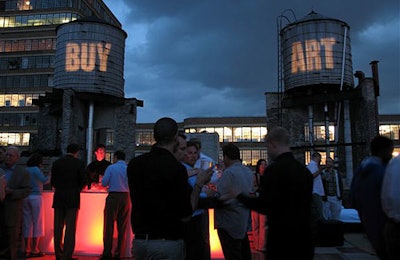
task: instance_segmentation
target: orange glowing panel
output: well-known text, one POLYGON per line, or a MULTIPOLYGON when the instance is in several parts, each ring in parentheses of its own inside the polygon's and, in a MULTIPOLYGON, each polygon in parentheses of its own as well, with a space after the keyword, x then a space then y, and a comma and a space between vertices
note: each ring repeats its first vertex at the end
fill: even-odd
MULTIPOLYGON (((77 225, 75 253, 77 255, 101 255, 103 248, 103 214, 105 202, 108 192, 81 192, 81 205, 78 217, 77 225)), ((43 197, 45 216, 45 235, 40 241, 40 248, 43 252, 50 253, 54 253, 53 228, 53 224, 54 212, 52 206, 53 192, 44 192, 43 197)), ((210 209, 209 212, 209 225, 210 239, 211 255, 213 259, 219 258, 223 258, 223 255, 217 232, 214 228, 214 210, 210 209)), ((122 257, 131 257, 131 248, 133 236, 131 231, 130 220, 128 223, 128 231, 126 235, 127 244, 125 250, 125 255, 122 257)), ((117 232, 115 228, 114 233, 114 247, 116 246, 117 232)))
POLYGON ((213 209, 209 209, 209 229, 210 239, 211 257, 212 259, 219 258, 224 258, 217 231, 214 227, 214 211, 213 209))

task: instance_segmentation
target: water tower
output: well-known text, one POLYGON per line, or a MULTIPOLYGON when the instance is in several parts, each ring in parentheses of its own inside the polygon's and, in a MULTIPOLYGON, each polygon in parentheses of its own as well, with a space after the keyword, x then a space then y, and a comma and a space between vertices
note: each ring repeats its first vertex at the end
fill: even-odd
POLYGON ((285 127, 291 132, 296 157, 300 160, 306 162, 312 152, 317 151, 322 153, 323 157, 331 156, 340 164, 342 172, 346 173, 349 180, 351 180, 353 169, 354 125, 356 120, 360 120, 352 107, 356 109, 361 107, 363 96, 359 88, 354 87, 350 34, 350 28, 348 24, 340 20, 324 16, 312 11, 302 19, 296 19, 294 12, 289 13, 295 18, 290 18, 284 13, 277 19, 278 35, 278 92, 266 92, 267 104, 267 122, 268 128, 278 125, 285 127))
POLYGON ((142 104, 133 98, 124 98, 124 61, 126 33, 120 28, 112 25, 96 17, 92 16, 57 26, 57 44, 55 58, 55 66, 53 82, 53 91, 39 101, 42 105, 44 131, 42 138, 65 151, 66 146, 71 142, 80 144, 87 149, 87 162, 91 161, 93 147, 98 143, 106 144, 108 153, 122 148, 128 156, 134 156, 134 148, 136 116, 136 106, 142 104), (48 135, 49 129, 53 129, 59 136, 48 135))

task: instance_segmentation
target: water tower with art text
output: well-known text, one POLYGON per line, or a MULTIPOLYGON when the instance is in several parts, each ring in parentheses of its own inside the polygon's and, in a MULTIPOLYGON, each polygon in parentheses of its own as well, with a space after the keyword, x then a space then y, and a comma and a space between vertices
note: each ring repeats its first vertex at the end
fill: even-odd
POLYGON ((334 158, 341 172, 345 173, 347 182, 352 179, 353 164, 358 163, 359 158, 353 154, 357 151, 361 151, 365 154, 367 143, 378 132, 376 89, 376 84, 365 82, 355 87, 351 49, 350 26, 341 20, 327 17, 312 11, 302 19, 297 19, 292 11, 286 10, 277 20, 278 36, 278 88, 276 92, 266 92, 267 125, 269 129, 278 125, 289 129, 292 137, 293 150, 298 159, 307 163, 310 159, 310 155, 316 151, 323 155, 323 161, 328 156, 334 158), (364 121, 366 117, 371 120, 368 124, 364 121))

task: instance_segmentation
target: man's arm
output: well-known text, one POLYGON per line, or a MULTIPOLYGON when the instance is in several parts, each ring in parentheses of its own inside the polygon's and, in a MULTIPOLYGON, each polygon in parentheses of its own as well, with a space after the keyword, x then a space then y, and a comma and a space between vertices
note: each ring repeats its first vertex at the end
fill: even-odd
POLYGON ((211 166, 210 168, 204 171, 199 171, 199 173, 197 175, 196 182, 192 190, 191 195, 191 203, 193 211, 195 211, 196 210, 198 206, 198 202, 200 197, 200 194, 204 185, 210 181, 212 174, 213 171, 211 166))

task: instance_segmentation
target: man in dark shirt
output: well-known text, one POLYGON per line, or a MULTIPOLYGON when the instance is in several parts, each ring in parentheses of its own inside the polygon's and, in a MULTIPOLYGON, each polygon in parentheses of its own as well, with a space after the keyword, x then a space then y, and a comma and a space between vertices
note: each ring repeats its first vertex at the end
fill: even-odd
POLYGON ((154 136, 156 143, 150 152, 134 158, 129 162, 127 171, 132 207, 131 224, 135 239, 132 251, 135 259, 184 259, 185 251, 184 238, 184 227, 183 222, 188 220, 196 207, 202 186, 210 180, 212 171, 198 173, 197 183, 193 189, 189 186, 186 169, 174 156, 174 152, 177 146, 178 125, 172 118, 161 118, 154 124, 154 136))
POLYGON ((312 259, 314 254, 314 249, 312 241, 310 223, 313 180, 309 170, 303 164, 296 160, 290 150, 290 137, 288 131, 281 127, 276 127, 269 131, 266 140, 266 144, 269 157, 272 161, 266 169, 260 184, 261 189, 259 198, 251 198, 243 194, 238 197, 245 205, 254 210, 267 215, 268 221, 268 232, 266 250, 266 259, 270 260, 279 259, 312 259))
POLYGON ((379 136, 374 137, 370 144, 370 148, 371 156, 366 156, 356 170, 351 183, 351 197, 354 208, 357 210, 362 224, 369 240, 376 251, 377 256, 381 259, 389 259, 387 254, 386 247, 383 235, 384 227, 387 217, 383 210, 381 201, 382 185, 387 164, 391 159, 394 147, 393 141, 386 137, 378 135, 379 136))
MULTIPOLYGON (((20 158, 20 153, 19 148, 12 146, 6 148, 6 157, 4 166, 5 180, 6 184, 5 189, 5 197, 0 208, 0 213, 2 222, 0 224, 2 228, 2 232, 5 236, 5 241, 0 241, 2 245, 7 247, 9 255, 4 257, 12 260, 17 258, 19 248, 21 244, 18 238, 19 237, 23 216, 23 200, 28 196, 31 191, 29 171, 28 173, 25 168, 17 164, 20 158)), ((0 258, 4 258, 1 255, 0 258)))
POLYGON ((87 167, 87 169, 88 189, 91 189, 92 185, 98 185, 101 180, 100 178, 104 176, 104 173, 106 169, 112 163, 105 159, 106 151, 105 146, 102 144, 98 144, 94 152, 96 159, 90 163, 87 167))
POLYGON ((54 247, 56 260, 65 260, 73 259, 72 257, 75 246, 75 241, 77 217, 80 206, 80 193, 85 184, 84 180, 85 168, 84 162, 77 158, 79 154, 79 146, 76 144, 70 144, 67 148, 67 154, 54 162, 51 171, 52 175, 51 180, 51 184, 54 189, 53 203, 52 206, 54 209, 54 247), (63 232, 65 226, 64 240, 63 237, 63 232))

